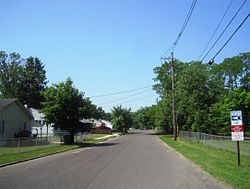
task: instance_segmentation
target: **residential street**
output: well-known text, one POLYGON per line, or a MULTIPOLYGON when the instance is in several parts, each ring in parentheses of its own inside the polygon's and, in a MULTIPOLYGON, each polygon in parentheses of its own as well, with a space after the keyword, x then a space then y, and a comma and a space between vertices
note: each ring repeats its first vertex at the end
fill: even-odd
POLYGON ((125 135, 94 147, 84 148, 31 161, 14 165, 8 167, 0 168, 0 189, 34 189, 38 188, 45 189, 62 189, 66 188, 70 189, 74 188, 78 189, 82 188, 87 189, 178 189, 220 189, 225 187, 218 183, 208 175, 177 153, 166 146, 159 140, 158 136, 146 132, 140 133, 125 135))

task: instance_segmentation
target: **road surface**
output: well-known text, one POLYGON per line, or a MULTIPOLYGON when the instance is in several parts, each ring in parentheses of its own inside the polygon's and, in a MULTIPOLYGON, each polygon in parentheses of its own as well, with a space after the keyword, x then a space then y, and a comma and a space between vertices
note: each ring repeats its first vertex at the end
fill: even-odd
POLYGON ((12 189, 16 188, 21 189, 73 189, 163 189, 220 189, 227 188, 213 179, 190 162, 174 151, 169 148, 159 140, 158 136, 147 133, 137 133, 135 134, 124 135, 115 139, 93 147, 79 149, 72 151, 54 155, 26 162, 6 167, 0 168, 0 189, 12 189))

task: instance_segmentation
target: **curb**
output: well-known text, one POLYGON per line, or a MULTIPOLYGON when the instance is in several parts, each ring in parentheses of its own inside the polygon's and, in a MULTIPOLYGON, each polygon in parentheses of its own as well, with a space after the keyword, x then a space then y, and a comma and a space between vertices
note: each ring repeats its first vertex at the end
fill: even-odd
MULTIPOLYGON (((53 155, 66 152, 75 150, 83 147, 77 147, 77 148, 65 150, 60 151, 48 154, 35 157, 29 158, 22 160, 10 162, 11 163, 0 164, 0 168, 1 168, 13 165, 20 163, 21 163, 37 159, 53 155)), ((110 136, 110 140, 117 138, 117 137, 121 135, 114 135, 114 137, 112 136, 110 136)), ((107 140, 98 142, 96 144, 102 143, 108 141, 109 139, 107 136, 107 140)), ((88 147, 90 146, 85 146, 88 147)))

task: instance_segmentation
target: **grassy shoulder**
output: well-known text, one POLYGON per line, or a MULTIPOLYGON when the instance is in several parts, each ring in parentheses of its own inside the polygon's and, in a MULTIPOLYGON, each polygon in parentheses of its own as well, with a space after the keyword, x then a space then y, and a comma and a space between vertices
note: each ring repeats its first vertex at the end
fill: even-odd
MULTIPOLYGON (((8 151, 11 153, 0 153, 0 166, 6 164, 19 162, 27 160, 45 156, 70 150, 72 150, 83 147, 93 145, 116 137, 119 135, 107 135, 101 134, 103 135, 97 135, 93 134, 90 139, 81 141, 71 145, 50 145, 40 148, 41 147, 36 148, 32 147, 33 148, 29 150, 20 148, 20 152, 16 152, 16 148, 10 148, 6 149, 4 148, 0 148, 1 151, 8 151), (15 151, 14 153, 12 152, 15 151)), ((31 148, 29 147, 22 147, 25 148, 31 148)))
POLYGON ((21 152, 19 153, 3 154, 0 156, 0 165, 17 162, 24 161, 30 159, 31 159, 48 155, 56 153, 63 152, 68 150, 72 150, 80 147, 80 145, 58 145, 56 146, 49 146, 45 148, 36 149, 31 151, 21 152))
POLYGON ((224 151, 212 148, 205 145, 188 141, 180 141, 174 142, 171 136, 167 136, 163 135, 165 136, 160 136, 160 139, 180 153, 200 166, 204 170, 215 177, 224 182, 229 184, 235 188, 248 189, 250 185, 250 156, 241 155, 241 166, 237 166, 237 157, 235 153, 231 152, 224 151))

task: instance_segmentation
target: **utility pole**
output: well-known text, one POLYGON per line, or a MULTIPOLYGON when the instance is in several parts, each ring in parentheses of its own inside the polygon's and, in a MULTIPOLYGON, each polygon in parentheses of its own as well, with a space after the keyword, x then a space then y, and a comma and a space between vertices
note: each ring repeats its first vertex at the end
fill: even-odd
POLYGON ((174 141, 178 140, 177 139, 177 126, 176 119, 177 121, 176 116, 176 108, 175 93, 175 62, 173 54, 173 51, 171 54, 171 60, 172 76, 172 107, 173 123, 173 129, 174 141))

